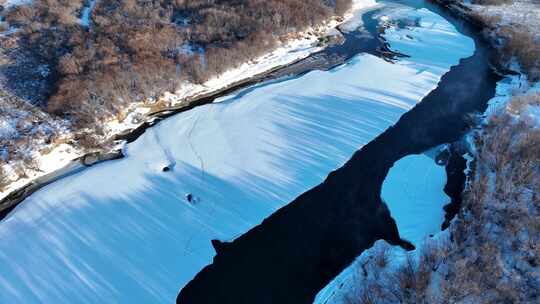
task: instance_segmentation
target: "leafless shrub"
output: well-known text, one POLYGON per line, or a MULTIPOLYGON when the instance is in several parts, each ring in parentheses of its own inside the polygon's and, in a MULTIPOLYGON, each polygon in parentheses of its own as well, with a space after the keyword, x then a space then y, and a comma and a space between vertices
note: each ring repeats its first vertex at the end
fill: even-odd
POLYGON ((502 37, 505 41, 501 50, 502 55, 502 59, 508 62, 511 58, 516 58, 520 64, 524 72, 527 73, 531 81, 537 81, 540 77, 540 43, 532 33, 525 28, 514 25, 510 26, 504 26, 498 31, 498 35, 502 37))
POLYGON ((441 259, 445 258, 448 249, 446 241, 441 241, 426 239, 421 249, 419 257, 419 264, 421 268, 425 268, 431 271, 435 271, 441 259))
POLYGON ((395 297, 401 302, 406 302, 412 300, 415 296, 414 290, 416 286, 417 265, 413 255, 408 254, 403 264, 399 268, 394 271, 390 273, 388 288, 393 295, 395 297))
POLYGON ((93 152, 110 148, 110 145, 102 135, 97 134, 92 131, 84 131, 76 134, 75 139, 76 146, 86 153, 93 152))
POLYGON ((373 254, 374 264, 379 268, 385 268, 388 264, 390 260, 389 250, 388 246, 379 246, 374 250, 373 254))
POLYGON ((540 106, 540 93, 536 92, 537 93, 533 93, 524 95, 519 95, 513 96, 507 107, 508 110, 511 114, 518 115, 523 113, 523 110, 527 108, 527 106, 540 106))
POLYGON ((5 170, 2 163, 1 165, 0 163, 0 191, 3 191, 10 183, 10 181, 6 171, 5 170))
POLYGON ((13 169, 18 178, 19 179, 28 178, 28 170, 27 170, 22 162, 17 162, 13 165, 13 169))

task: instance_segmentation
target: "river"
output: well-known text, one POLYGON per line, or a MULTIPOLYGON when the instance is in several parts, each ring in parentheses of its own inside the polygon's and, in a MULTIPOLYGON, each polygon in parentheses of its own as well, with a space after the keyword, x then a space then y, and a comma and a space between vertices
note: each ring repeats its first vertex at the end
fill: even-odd
POLYGON ((319 290, 376 240, 385 239, 396 245, 405 245, 391 216, 380 200, 381 184, 393 163, 401 158, 459 138, 465 128, 464 114, 482 110, 494 91, 496 80, 486 61, 488 49, 477 37, 476 32, 423 2, 406 2, 407 6, 427 7, 431 10, 413 10, 412 16, 421 16, 426 23, 416 32, 404 34, 403 29, 390 27, 385 35, 392 49, 410 56, 393 63, 378 55, 377 25, 387 9, 396 12, 393 1, 362 17, 365 29, 350 34, 374 42, 368 49, 345 51, 347 63, 328 70, 318 70, 265 82, 220 98, 215 102, 171 117, 149 129, 125 149, 126 158, 101 164, 45 187, 27 199, 0 223, 0 302, 49 303, 101 303, 106 302, 169 303, 174 301, 180 289, 179 303, 311 303, 319 290), (213 243, 220 253, 215 253, 210 240, 221 240, 213 243), (194 196, 191 203, 184 198, 187 194, 194 196))

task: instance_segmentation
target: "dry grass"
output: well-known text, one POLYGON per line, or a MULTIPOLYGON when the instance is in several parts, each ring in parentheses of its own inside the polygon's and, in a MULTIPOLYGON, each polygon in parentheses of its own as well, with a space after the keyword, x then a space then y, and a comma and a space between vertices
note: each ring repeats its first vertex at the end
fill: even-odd
POLYGON ((502 37, 505 41, 501 50, 502 54, 502 59, 506 61, 516 58, 520 64, 524 72, 527 73, 531 81, 536 81, 540 80, 540 43, 534 35, 523 26, 511 25, 513 26, 502 26, 498 32, 498 36, 502 37))
POLYGON ((517 115, 523 114, 528 106, 540 106, 540 92, 535 92, 537 93, 533 93, 522 95, 513 96, 506 109, 512 114, 517 115))
MULTIPOLYGON (((530 30, 526 24, 519 24, 515 23, 507 24, 503 24, 501 15, 489 13, 489 10, 474 10, 467 14, 474 20, 478 22, 484 27, 484 31, 486 38, 492 41, 494 45, 498 47, 499 51, 499 64, 508 67, 514 59, 518 62, 523 72, 529 76, 529 80, 533 82, 540 80, 540 42, 534 32, 530 30)), ((493 2, 499 4, 509 4, 504 0, 483 0, 479 2, 486 2, 480 4, 492 5, 487 2, 493 2)))
POLYGON ((540 225, 532 225, 530 219, 537 220, 540 209, 540 201, 537 197, 540 190, 540 131, 525 121, 517 121, 504 112, 491 119, 477 141, 478 153, 475 177, 468 187, 464 200, 464 205, 456 224, 451 227, 455 242, 449 258, 453 261, 449 266, 448 277, 441 287, 446 302, 459 302, 466 298, 480 300, 484 303, 518 303, 527 302, 531 295, 531 288, 526 284, 531 273, 514 270, 512 261, 509 266, 505 261, 512 259, 516 261, 529 259, 538 260, 540 252, 531 246, 540 232, 540 225), (514 253, 507 249, 509 242, 514 253), (531 237, 515 238, 519 235, 531 237))
POLYGON ((0 162, 0 192, 4 190, 10 183, 11 182, 8 177, 3 167, 4 163, 0 162))

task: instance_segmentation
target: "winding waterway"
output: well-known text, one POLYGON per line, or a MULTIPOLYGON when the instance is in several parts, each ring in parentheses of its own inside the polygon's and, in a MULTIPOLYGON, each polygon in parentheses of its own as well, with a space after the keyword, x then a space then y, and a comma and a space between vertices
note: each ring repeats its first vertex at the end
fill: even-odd
POLYGON ((416 11, 425 19, 425 26, 404 36, 399 29, 388 29, 390 48, 410 56, 391 63, 380 57, 384 44, 379 38, 378 25, 385 12, 395 12, 397 1, 390 1, 362 16, 364 29, 346 33, 346 44, 313 56, 339 57, 347 63, 327 70, 316 70, 265 82, 220 98, 214 103, 201 106, 171 117, 148 129, 125 148, 126 158, 101 164, 47 186, 28 198, 0 223, 0 302, 47 303, 171 303, 182 288, 178 303, 311 303, 318 291, 375 241, 381 239, 406 247, 390 214, 379 198, 382 182, 393 163, 406 155, 423 152, 433 146, 457 140, 465 129, 465 114, 484 109, 486 101, 494 94, 496 78, 488 66, 489 49, 479 40, 476 32, 422 1, 403 1, 397 9, 430 8, 416 11), (433 11, 449 20, 454 27, 442 21, 433 11), (471 57, 471 39, 466 36, 474 38, 475 52, 471 57), (195 197, 190 203, 185 198, 188 193, 195 197))
POLYGON ((410 154, 418 154, 440 144, 454 142, 462 136, 467 127, 465 118, 467 113, 483 112, 489 99, 494 96, 496 82, 499 78, 491 70, 488 59, 492 55, 489 46, 482 41, 477 30, 451 16, 437 7, 421 1, 387 1, 419 8, 428 8, 449 20, 463 34, 474 38, 476 46, 474 55, 461 61, 443 76, 437 88, 427 96, 414 108, 402 116, 396 125, 387 130, 360 150, 341 168, 331 173, 323 183, 302 195, 267 219, 261 224, 231 243, 218 244, 218 253, 213 262, 182 290, 177 299, 177 303, 312 303, 316 294, 355 259, 364 250, 370 247, 377 239, 383 239, 394 245, 403 245, 394 222, 380 198, 381 186, 389 170, 396 161, 410 154))

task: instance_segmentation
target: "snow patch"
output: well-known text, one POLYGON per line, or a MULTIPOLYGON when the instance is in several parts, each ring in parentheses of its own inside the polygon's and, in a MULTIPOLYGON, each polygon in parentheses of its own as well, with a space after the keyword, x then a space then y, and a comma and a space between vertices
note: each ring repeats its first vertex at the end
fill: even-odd
POLYGON ((16 128, 16 121, 10 120, 0 120, 0 139, 9 139, 17 137, 18 133, 17 129, 16 128))
POLYGON ((80 23, 83 27, 87 27, 88 28, 90 24, 90 17, 95 6, 97 0, 90 0, 89 4, 82 9, 80 23))
POLYGON ((425 155, 409 155, 398 161, 391 169, 383 183, 381 197, 388 207, 392 216, 395 220, 401 237, 411 242, 416 246, 429 236, 438 233, 444 220, 444 213, 443 206, 450 202, 450 198, 443 192, 446 182, 446 174, 445 167, 437 165, 433 159, 425 155))
MULTIPOLYGON (((410 60, 423 67, 421 73, 429 72, 438 74, 446 71, 448 66, 457 65, 455 53, 473 55, 469 51, 475 49, 474 40, 469 37, 457 33, 453 25, 444 20, 438 15, 433 13, 426 9, 422 8, 417 10, 406 10, 400 9, 393 15, 388 16, 392 19, 397 20, 409 19, 414 21, 418 26, 409 25, 404 28, 400 28, 393 26, 386 30, 385 37, 390 43, 390 48, 395 51, 411 56, 410 60), (429 44, 430 48, 424 48, 418 46, 424 44, 429 44), (434 63, 433 56, 437 57, 435 65, 434 63)), ((469 57, 467 55, 459 58, 469 57)))
POLYGON ((5 0, 4 7, 6 8, 28 4, 32 2, 31 0, 7 0, 6 2, 5 0))

